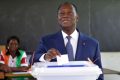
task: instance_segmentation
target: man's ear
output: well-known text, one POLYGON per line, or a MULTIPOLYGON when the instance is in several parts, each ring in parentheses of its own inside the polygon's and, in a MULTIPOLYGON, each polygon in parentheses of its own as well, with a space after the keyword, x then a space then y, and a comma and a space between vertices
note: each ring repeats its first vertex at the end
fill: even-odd
POLYGON ((78 13, 76 16, 76 22, 78 22, 79 18, 78 13))

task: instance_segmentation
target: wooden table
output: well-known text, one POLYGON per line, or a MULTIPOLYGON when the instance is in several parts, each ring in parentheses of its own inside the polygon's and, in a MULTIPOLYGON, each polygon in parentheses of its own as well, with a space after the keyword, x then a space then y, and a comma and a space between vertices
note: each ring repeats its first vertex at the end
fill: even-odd
POLYGON ((19 72, 17 73, 5 73, 5 77, 8 78, 18 78, 25 77, 23 78, 28 77, 33 78, 31 74, 30 73, 26 73, 22 72, 23 73, 19 72))
POLYGON ((4 72, 0 72, 0 79, 4 79, 4 72))

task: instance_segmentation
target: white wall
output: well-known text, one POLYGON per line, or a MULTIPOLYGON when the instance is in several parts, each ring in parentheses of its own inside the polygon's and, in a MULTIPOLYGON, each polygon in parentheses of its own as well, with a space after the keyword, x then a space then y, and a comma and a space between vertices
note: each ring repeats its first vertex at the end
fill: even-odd
POLYGON ((113 70, 120 71, 120 52, 101 52, 101 56, 103 68, 112 69, 113 70))
MULTIPOLYGON (((113 70, 120 71, 120 52, 101 52, 101 56, 103 68, 105 68, 113 70)), ((120 80, 120 75, 116 74, 104 74, 104 80, 120 80)))

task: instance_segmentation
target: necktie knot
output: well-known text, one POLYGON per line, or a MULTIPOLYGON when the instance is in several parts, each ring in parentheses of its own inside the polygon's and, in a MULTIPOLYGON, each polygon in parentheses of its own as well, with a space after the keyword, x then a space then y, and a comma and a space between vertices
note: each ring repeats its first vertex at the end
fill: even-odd
POLYGON ((67 36, 65 37, 69 40, 67 41, 70 41, 71 37, 72 36, 67 36))

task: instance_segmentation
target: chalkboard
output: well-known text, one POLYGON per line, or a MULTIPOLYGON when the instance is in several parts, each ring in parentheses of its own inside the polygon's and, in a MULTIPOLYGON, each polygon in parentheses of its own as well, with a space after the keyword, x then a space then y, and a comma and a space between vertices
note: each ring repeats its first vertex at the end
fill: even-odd
POLYGON ((91 28, 92 32, 91 30, 93 36, 100 41, 101 50, 104 51, 120 51, 120 0, 92 0, 91 5, 91 28))
POLYGON ((97 39, 100 43, 101 52, 102 51, 120 51, 119 45, 120 37, 119 39, 120 29, 120 5, 120 1, 118 0, 22 0, 24 1, 18 0, 0 0, 0 44, 5 44, 6 42, 6 40, 9 36, 16 35, 20 38, 21 42, 21 47, 27 51, 32 51, 36 49, 38 45, 40 38, 41 37, 45 35, 53 33, 59 30, 60 29, 59 25, 57 21, 57 9, 59 5, 60 4, 66 1, 69 1, 73 3, 77 6, 78 9, 79 21, 77 26, 80 31, 84 33, 97 39))

